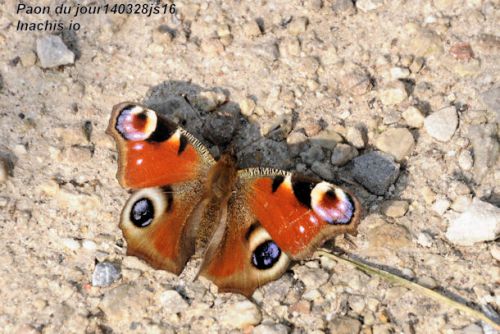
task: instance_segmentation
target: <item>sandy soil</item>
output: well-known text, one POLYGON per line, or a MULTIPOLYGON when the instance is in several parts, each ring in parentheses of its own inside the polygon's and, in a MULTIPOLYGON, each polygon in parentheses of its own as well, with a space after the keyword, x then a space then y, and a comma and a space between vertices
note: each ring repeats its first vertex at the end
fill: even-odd
MULTIPOLYGON (((90 15, 78 17, 81 30, 56 32, 76 57, 73 64, 42 69, 36 40, 52 33, 16 31, 17 20, 32 22, 57 19, 69 22, 68 16, 16 14, 16 1, 0 1, 0 155, 3 166, 0 175, 0 331, 6 333, 189 333, 244 331, 251 333, 493 333, 493 328, 460 312, 401 287, 322 257, 294 264, 281 279, 257 290, 251 302, 236 294, 220 294, 208 280, 193 280, 190 269, 180 277, 153 269, 133 257, 125 256, 126 244, 118 227, 119 213, 128 196, 115 180, 117 153, 112 140, 104 132, 113 105, 126 100, 141 101, 169 115, 202 140, 216 157, 221 152, 217 144, 234 143, 239 149, 240 166, 272 166, 317 175, 335 182, 345 183, 362 199, 365 215, 356 238, 338 238, 335 245, 358 258, 409 278, 497 318, 500 306, 499 271, 500 250, 494 235, 468 245, 447 237, 447 227, 477 199, 497 207, 500 203, 500 171, 498 163, 500 12, 497 2, 485 0, 436 0, 423 2, 370 0, 305 0, 301 1, 223 1, 177 2, 177 15, 90 15), (381 170, 366 171, 356 166, 356 157, 375 151, 386 151, 400 168, 395 181, 379 180, 381 170), (101 288, 92 284, 98 263, 108 263, 117 274, 113 283, 101 288), (449 106, 453 111, 427 118, 449 106)), ((105 4, 98 0, 84 4, 105 4)))

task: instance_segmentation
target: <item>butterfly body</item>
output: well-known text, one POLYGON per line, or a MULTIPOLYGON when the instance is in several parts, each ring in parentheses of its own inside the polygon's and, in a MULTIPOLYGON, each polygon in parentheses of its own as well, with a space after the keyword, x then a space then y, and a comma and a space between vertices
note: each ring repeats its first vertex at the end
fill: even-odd
POLYGON ((107 132, 116 140, 119 153, 118 179, 121 185, 134 191, 122 211, 120 225, 127 243, 127 254, 142 258, 154 267, 179 274, 190 257, 196 252, 202 252, 203 258, 199 274, 213 281, 221 291, 237 292, 249 297, 256 288, 281 276, 286 270, 291 260, 306 258, 324 241, 342 233, 355 234, 361 213, 359 201, 348 191, 330 183, 284 171, 266 168, 237 169, 237 161, 232 153, 224 153, 216 162, 204 146, 191 135, 166 118, 143 106, 128 102, 114 106, 107 132))

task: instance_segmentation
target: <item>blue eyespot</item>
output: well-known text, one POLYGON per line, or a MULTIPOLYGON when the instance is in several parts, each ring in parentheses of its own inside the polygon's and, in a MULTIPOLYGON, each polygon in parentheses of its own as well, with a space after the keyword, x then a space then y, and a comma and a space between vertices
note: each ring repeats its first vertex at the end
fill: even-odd
POLYGON ((153 204, 151 200, 147 198, 141 198, 134 203, 131 210, 130 215, 130 221, 137 227, 141 228, 146 227, 151 224, 154 218, 154 208, 153 204))
POLYGON ((252 264, 258 269, 268 269, 274 266, 275 263, 277 263, 281 255, 281 250, 273 240, 267 240, 258 246, 254 251, 252 255, 252 264))

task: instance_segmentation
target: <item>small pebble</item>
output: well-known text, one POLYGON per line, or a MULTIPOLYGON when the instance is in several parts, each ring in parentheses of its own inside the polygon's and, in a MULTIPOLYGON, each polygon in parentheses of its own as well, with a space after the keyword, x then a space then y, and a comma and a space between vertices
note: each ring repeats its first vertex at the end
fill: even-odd
POLYGON ((459 155, 458 158, 458 163, 461 169, 466 171, 470 170, 473 166, 474 161, 471 153, 469 150, 462 150, 459 155))
POLYGON ((359 0, 355 2, 357 8, 364 12, 368 12, 376 9, 384 5, 384 1, 382 0, 359 0))
POLYGON ((244 328, 248 326, 260 324, 262 317, 261 312, 257 306, 251 302, 247 300, 239 302, 233 303, 228 303, 224 305, 224 309, 220 315, 219 319, 222 325, 233 328, 244 328))
MULTIPOLYGON (((408 47, 412 52, 416 56, 425 58, 433 56, 436 57, 444 53, 443 42, 438 33, 432 30, 424 29, 417 29, 415 34, 410 40, 408 47)), ((416 72, 412 70, 413 73, 417 73, 416 72)))
POLYGON ((437 283, 432 277, 425 276, 423 277, 419 277, 418 280, 418 284, 419 284, 430 289, 432 289, 436 288, 438 284, 437 283))
POLYGON ((317 300, 322 297, 321 293, 316 289, 311 290, 307 291, 302 295, 302 298, 309 301, 313 301, 317 300))
POLYGON ((349 305, 354 312, 359 314, 362 313, 366 305, 365 298, 364 296, 354 295, 350 297, 349 301, 349 305))
POLYGON ((36 53, 31 50, 29 50, 25 52, 20 56, 21 63, 23 67, 29 67, 35 65, 37 58, 36 53))
POLYGON ((402 248, 407 247, 411 245, 411 239, 409 231, 405 227, 400 225, 384 223, 380 225, 371 229, 368 238, 368 243, 371 248, 379 248, 381 247, 393 250, 399 250, 402 248))
POLYGON ((262 33, 259 26, 255 20, 251 20, 251 21, 246 22, 243 27, 243 29, 245 36, 252 38, 255 37, 260 36, 262 33))
POLYGON ((466 210, 470 205, 472 201, 472 196, 470 195, 460 195, 456 197, 451 205, 451 209, 458 212, 462 212, 466 210))
POLYGON ((432 207, 432 210, 436 213, 441 216, 448 210, 451 204, 449 200, 445 198, 438 198, 434 203, 432 207))
POLYGON ((352 0, 335 0, 332 5, 332 9, 335 13, 345 15, 353 15, 356 13, 356 9, 352 0))
POLYGON ((413 73, 418 73, 423 68, 425 61, 423 57, 417 57, 412 63, 410 66, 410 71, 413 73))
POLYGON ((466 246, 470 246, 477 242, 490 241, 496 239, 500 233, 500 208, 476 198, 474 198, 471 205, 461 214, 456 218, 450 221, 446 234, 446 237, 454 244, 466 246))
POLYGON ((288 26, 288 30, 292 35, 296 36, 301 34, 305 32, 307 27, 308 22, 307 18, 303 17, 297 17, 299 18, 294 18, 290 24, 288 26))
POLYGON ((423 186, 420 190, 420 192, 424 200, 428 205, 432 204, 435 200, 436 198, 436 194, 431 188, 427 186, 423 186))
POLYGON ((357 96, 363 95, 369 92, 372 88, 372 84, 369 76, 363 70, 357 69, 347 73, 341 77, 341 82, 342 88, 346 94, 357 96))
POLYGON ((424 232, 418 234, 417 241, 418 244, 424 247, 431 247, 432 245, 433 238, 428 234, 424 232))
POLYGON ((252 115, 255 109, 256 105, 255 101, 254 100, 249 98, 245 98, 241 103, 240 101, 240 106, 241 114, 248 117, 252 115))
POLYGON ((299 39, 295 36, 287 36, 287 37, 283 39, 280 43, 280 51, 283 51, 283 54, 289 57, 292 56, 299 56, 301 51, 301 45, 299 39))
POLYGON ((79 249, 80 247, 81 246, 79 241, 75 239, 71 238, 63 238, 61 241, 64 246, 69 249, 75 251, 79 249))
POLYGON ((384 114, 383 123, 385 125, 389 125, 397 123, 399 123, 401 118, 401 115, 399 111, 392 109, 394 110, 390 110, 384 114))
POLYGON ((188 303, 182 297, 177 291, 173 290, 166 290, 161 293, 159 299, 162 306, 171 313, 178 313, 183 311, 189 307, 188 303))
POLYGON ((382 152, 371 152, 353 159, 354 163, 353 174, 354 178, 364 186, 371 192, 378 195, 383 195, 391 185, 395 182, 399 175, 400 165, 393 160, 392 156, 382 152))
POLYGON ((410 75, 410 71, 408 68, 398 67, 392 67, 390 70, 391 75, 392 79, 396 80, 400 79, 404 79, 409 77, 410 75))
POLYGON ((285 325, 281 324, 261 324, 257 326, 252 330, 252 334, 287 334, 289 331, 287 327, 285 325))
POLYGON ((482 327, 477 324, 473 323, 467 326, 455 331, 455 334, 490 334, 486 332, 484 332, 482 327))
POLYGON ((380 135, 375 141, 375 145, 378 149, 382 151, 390 154, 394 157, 396 161, 401 161, 409 155, 413 149, 415 144, 414 138, 409 130, 405 128, 390 128, 380 135))
POLYGON ((456 110, 454 106, 450 106, 439 110, 426 117, 424 121, 424 125, 425 129, 430 136, 440 141, 445 142, 449 141, 452 137, 457 129, 458 123, 458 116, 456 110))
POLYGON ((423 126, 425 117, 422 113, 418 108, 414 106, 409 106, 402 114, 402 115, 408 126, 414 128, 420 128, 423 126))
POLYGON ((346 334, 359 333, 361 329, 361 323, 359 320, 345 316, 337 316, 329 322, 328 327, 330 333, 341 334, 346 334))
POLYGON ((308 137, 316 136, 322 129, 322 127, 320 123, 317 119, 313 118, 308 118, 304 120, 303 120, 301 124, 305 133, 308 137))
POLYGON ((366 145, 368 140, 366 132, 364 129, 357 127, 349 127, 347 131, 346 138, 347 142, 351 144, 353 146, 358 149, 363 149, 366 145))
POLYGON ((320 268, 311 268, 301 267, 294 270, 295 274, 304 284, 307 289, 311 290, 320 287, 328 281, 330 275, 324 270, 320 268))
POLYGON ((407 99, 408 95, 405 87, 403 83, 399 81, 393 81, 381 90, 379 96, 381 101, 384 105, 389 106, 395 105, 400 103, 407 99))
POLYGON ((336 146, 333 151, 331 157, 331 163, 336 166, 341 166, 347 163, 357 156, 358 156, 358 151, 353 147, 347 144, 339 143, 341 144, 336 145, 336 146))
POLYGON ((467 61, 474 57, 474 55, 471 47, 469 43, 456 43, 451 47, 449 51, 452 56, 456 59, 462 61, 467 61))
POLYGON ((37 39, 36 44, 36 51, 42 68, 50 68, 57 67, 63 65, 73 64, 75 59, 74 53, 70 50, 67 47, 59 36, 53 35, 46 35, 37 39))
POLYGON ((87 250, 92 251, 96 250, 97 249, 97 245, 94 241, 85 239, 87 240, 85 240, 82 241, 82 247, 87 250))
POLYGON ((116 264, 109 262, 101 262, 96 265, 92 277, 92 285, 95 287, 105 287, 110 285, 116 281, 121 277, 121 271, 120 267, 116 264))
POLYGON ((395 218, 404 216, 406 213, 409 207, 409 205, 407 201, 397 200, 393 200, 391 201, 387 201, 382 204, 381 210, 384 215, 395 218))

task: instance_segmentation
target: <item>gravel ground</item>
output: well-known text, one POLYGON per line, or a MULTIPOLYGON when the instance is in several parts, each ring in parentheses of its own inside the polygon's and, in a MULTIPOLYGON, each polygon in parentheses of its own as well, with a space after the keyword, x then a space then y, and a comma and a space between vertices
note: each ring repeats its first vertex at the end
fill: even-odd
MULTIPOLYGON (((217 157, 220 145, 237 144, 241 166, 264 166, 284 168, 347 184, 360 198, 366 211, 357 238, 337 239, 335 245, 358 258, 408 278, 468 304, 497 319, 500 308, 499 269, 500 247, 495 241, 500 231, 500 169, 498 165, 500 105, 500 7, 495 0, 435 0, 426 2, 369 0, 323 0, 279 1, 223 1, 177 2, 177 15, 90 15, 78 17, 80 31, 45 32, 16 31, 17 21, 71 20, 51 15, 16 14, 16 1, 0 1, 0 329, 4 333, 204 333, 211 332, 282 333, 495 333, 487 325, 411 291, 331 260, 316 258, 292 265, 282 278, 257 290, 251 301, 234 294, 219 294, 210 281, 193 279, 195 267, 190 265, 180 277, 152 269, 135 258, 125 256, 126 244, 118 227, 119 212, 128 196, 115 180, 117 154, 112 140, 104 133, 112 106, 125 100, 141 101, 170 116, 196 135, 217 157)), ((100 0, 83 4, 104 4, 100 0)))

